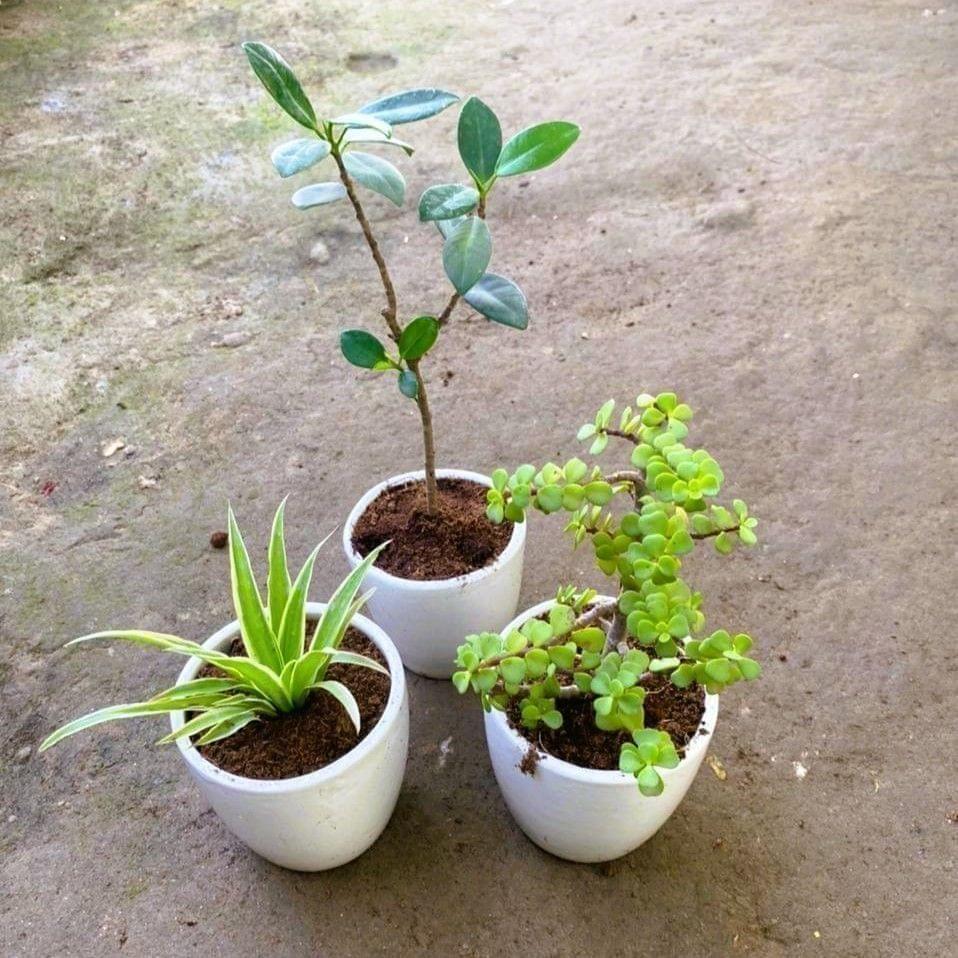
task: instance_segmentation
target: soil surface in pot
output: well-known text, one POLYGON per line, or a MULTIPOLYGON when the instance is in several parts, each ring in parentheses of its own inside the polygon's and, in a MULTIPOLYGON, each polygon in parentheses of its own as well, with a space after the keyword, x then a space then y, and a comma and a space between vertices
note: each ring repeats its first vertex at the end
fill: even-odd
POLYGON ((486 487, 468 480, 452 478, 438 478, 439 506, 435 516, 426 511, 425 481, 417 480, 385 490, 370 503, 357 522, 352 534, 352 546, 360 555, 365 556, 385 540, 391 543, 378 558, 377 567, 397 577, 423 581, 451 578, 479 570, 494 561, 507 546, 513 531, 513 523, 492 524, 486 516, 486 487))
MULTIPOLYGON (((557 700, 556 707, 563 715, 563 725, 555 731, 544 726, 531 730, 522 725, 520 710, 515 703, 506 711, 509 724, 530 742, 531 747, 519 767, 524 773, 533 774, 538 761, 536 749, 581 767, 599 770, 617 770, 621 745, 632 740, 627 732, 611 733, 600 730, 595 725, 592 698, 557 700)), ((705 692, 700 686, 678 689, 664 676, 648 675, 640 681, 647 690, 645 701, 645 726, 666 731, 681 754, 700 726, 705 706, 705 692)))
MULTIPOLYGON (((329 693, 314 692, 298 712, 254 722, 227 738, 198 749, 207 760, 226 771, 251 779, 278 780, 304 775, 322 768, 348 753, 374 728, 385 710, 391 686, 390 678, 373 670, 356 666, 333 664, 328 669, 325 678, 342 682, 353 694, 360 709, 361 727, 358 735, 342 706, 329 693)), ((385 658, 376 646, 358 630, 349 628, 339 647, 366 655, 388 668, 385 658)), ((229 655, 244 655, 241 639, 235 638, 229 649, 229 655)), ((198 676, 223 674, 211 666, 203 666, 198 676)), ((310 636, 316 626, 308 622, 307 629, 310 636)))

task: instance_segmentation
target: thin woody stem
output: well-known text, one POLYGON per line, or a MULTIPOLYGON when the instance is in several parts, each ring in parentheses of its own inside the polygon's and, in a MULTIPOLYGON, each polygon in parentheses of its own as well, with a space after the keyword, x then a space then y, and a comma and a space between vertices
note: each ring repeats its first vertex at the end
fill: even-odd
POLYGON ((604 650, 604 652, 609 652, 615 650, 624 639, 626 631, 626 618, 616 606, 611 625, 607 634, 604 650))
MULTIPOLYGON (((555 637, 535 648, 547 649, 554 645, 563 644, 568 640, 571 633, 594 623, 617 608, 617 599, 594 606, 575 620, 569 632, 555 637)), ((479 669, 497 666, 505 659, 518 654, 506 652, 481 661, 477 667, 479 669)), ((522 650, 523 654, 533 647, 522 650)))
MULTIPOLYGON (((357 194, 352 180, 346 169, 338 144, 334 144, 331 153, 365 239, 379 272, 387 304, 382 313, 394 341, 398 342, 402 331, 398 319, 398 306, 396 292, 386 264, 357 194)), ((438 492, 435 471, 435 447, 431 414, 424 380, 417 360, 407 364, 416 379, 417 385, 416 401, 421 420, 423 438, 427 511, 435 515, 438 505, 438 492)))
POLYGON ((741 528, 741 522, 739 524, 727 529, 723 528, 718 528, 706 533, 691 533, 690 536, 693 540, 701 540, 717 536, 723 533, 736 532, 741 528))
POLYGON ((378 269, 386 298, 387 306, 382 312, 394 340, 398 340, 401 330, 397 319, 398 311, 396 292, 386 264, 357 194, 352 180, 348 174, 339 149, 335 147, 330 151, 339 169, 339 174, 362 230, 365 239, 378 269))

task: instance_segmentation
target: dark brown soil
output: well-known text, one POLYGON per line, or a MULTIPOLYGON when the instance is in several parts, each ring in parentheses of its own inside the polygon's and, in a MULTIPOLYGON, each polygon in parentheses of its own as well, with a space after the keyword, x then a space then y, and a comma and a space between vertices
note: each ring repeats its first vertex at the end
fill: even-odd
MULTIPOLYGON (((563 716, 563 725, 557 730, 552 730, 543 725, 533 731, 522 726, 519 707, 514 703, 507 712, 509 724, 532 744, 525 757, 519 767, 528 774, 533 774, 538 761, 535 748, 578 766, 601 770, 617 770, 621 745, 632 738, 627 732, 611 733, 596 728, 591 698, 557 700, 557 707, 563 716)), ((667 678, 660 676, 646 676, 641 683, 647 690, 645 702, 645 726, 668 732, 680 754, 699 728, 704 711, 704 691, 698 686, 679 690, 667 678)))
MULTIPOLYGON (((303 708, 297 712, 254 722, 227 738, 199 749, 205 758, 222 769, 247 778, 273 780, 295 777, 320 769, 346 754, 374 728, 386 707, 391 684, 389 677, 367 668, 334 664, 329 667, 325 678, 345 683, 355 697, 360 709, 361 727, 358 736, 343 707, 331 696, 322 692, 312 694, 303 708)), ((376 646, 357 630, 349 628, 340 647, 368 656, 386 667, 386 661, 376 646)), ((242 642, 237 637, 229 650, 231 655, 243 654, 242 642)), ((215 668, 204 666, 199 675, 219 675, 215 668)))
POLYGON ((456 577, 481 569, 493 561, 507 547, 514 525, 508 521, 496 526, 486 518, 486 488, 468 480, 439 478, 439 509, 434 516, 426 511, 425 484, 420 480, 386 490, 369 505, 357 523, 352 536, 353 546, 360 555, 365 556, 384 541, 391 541, 379 558, 376 566, 391 574, 406 579, 425 581, 456 577))

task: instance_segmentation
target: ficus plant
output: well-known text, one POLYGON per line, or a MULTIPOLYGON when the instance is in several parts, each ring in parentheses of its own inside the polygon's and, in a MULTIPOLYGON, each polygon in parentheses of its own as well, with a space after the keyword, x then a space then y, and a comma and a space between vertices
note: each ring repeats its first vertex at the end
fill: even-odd
POLYGON ((393 135, 394 127, 434 116, 460 100, 457 95, 438 89, 413 89, 383 97, 349 112, 328 118, 319 116, 292 69, 276 51, 260 42, 247 42, 243 46, 252 68, 276 103, 310 134, 281 145, 272 152, 272 163, 282 178, 299 174, 329 159, 335 167, 336 178, 301 187, 292 196, 293 205, 302 210, 346 199, 351 205, 379 274, 384 294, 385 341, 366 329, 347 329, 340 334, 340 347, 347 361, 357 367, 394 375, 400 394, 416 402, 422 426, 428 511, 437 511, 436 457, 432 417, 421 364, 461 300, 494 323, 521 330, 529 324, 526 296, 512 280, 487 270, 492 258, 492 238, 486 221, 487 205, 492 190, 501 179, 540 170, 558 160, 578 138, 579 127, 563 120, 530 125, 504 141, 500 123, 493 110, 475 96, 464 100, 458 119, 457 142, 467 181, 432 185, 423 192, 418 203, 419 220, 436 224, 442 239, 441 263, 453 290, 443 308, 435 313, 402 314, 394 282, 360 198, 359 187, 378 193, 399 207, 404 203, 406 186, 402 173, 390 162, 366 149, 387 146, 412 154, 414 147, 393 135))
POLYGON ((706 634, 702 597, 680 575, 685 561, 699 543, 709 539, 719 554, 729 554, 737 544, 754 546, 756 521, 743 501, 735 498, 729 508, 716 502, 725 474, 709 452, 685 444, 693 411, 673 393, 642 394, 614 420, 615 404, 611 399, 578 431, 578 439, 589 443, 589 454, 599 456, 613 439, 631 448, 629 469, 609 471, 574 457, 564 464, 524 465, 512 472, 496 469, 486 511, 492 522, 523 522, 530 508, 565 515, 574 547, 589 539, 598 569, 614 583, 614 599, 600 601, 595 590, 578 591, 571 585, 559 589, 548 618, 530 620, 507 634, 485 633, 468 636, 459 649, 453 682, 460 693, 477 692, 485 709, 505 709, 516 702, 523 726, 560 728, 564 719, 556 704, 563 698, 584 697, 591 702, 597 728, 633 739, 622 744, 618 767, 636 778, 640 791, 647 796, 659 795, 665 786, 658 770, 677 766, 680 754, 666 732, 644 727, 645 677, 664 675, 679 689, 697 685, 714 694, 739 681, 758 678, 761 666, 750 656, 751 637, 721 629, 706 634))
POLYGON ((73 734, 105 722, 182 711, 194 713, 179 729, 159 740, 165 744, 187 735, 202 746, 230 736, 252 722, 302 708, 312 694, 327 694, 337 701, 359 732, 361 711, 346 685, 326 678, 327 667, 335 663, 356 665, 388 674, 387 670, 371 658, 339 648, 351 620, 368 596, 357 596, 363 578, 382 548, 373 550, 337 588, 307 641, 306 600, 315 561, 328 536, 312 551, 295 580, 291 580, 287 565, 284 531, 285 499, 275 514, 268 550, 268 576, 265 596, 259 591, 244 542, 231 508, 228 513, 229 554, 233 601, 245 654, 233 656, 172 635, 139 630, 104 631, 74 639, 69 645, 104 639, 124 641, 198 659, 222 672, 222 676, 201 677, 172 687, 143 702, 110 706, 73 720, 52 733, 40 746, 40 752, 73 734))

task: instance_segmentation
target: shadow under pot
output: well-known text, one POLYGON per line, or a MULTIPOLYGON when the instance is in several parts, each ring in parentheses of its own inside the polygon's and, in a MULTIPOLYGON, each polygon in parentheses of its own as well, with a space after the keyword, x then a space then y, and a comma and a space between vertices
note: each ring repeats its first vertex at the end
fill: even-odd
MULTIPOLYGON (((389 672, 389 690, 385 705, 378 719, 349 751, 315 771, 284 778, 254 778, 232 773, 209 760, 186 736, 176 742, 191 775, 203 795, 228 829, 257 854, 282 867, 302 871, 319 871, 337 867, 358 857, 376 841, 389 821, 397 800, 407 760, 409 721, 405 677, 398 652, 386 633, 369 619, 357 613, 349 625, 377 648, 389 672)), ((204 642, 204 647, 227 652, 240 632, 235 620, 204 642)), ((204 663, 191 657, 179 675, 177 686, 196 678, 204 663)), ((315 621, 324 613, 325 603, 306 603, 307 621, 315 621)), ((173 732, 183 727, 185 715, 183 711, 170 714, 173 732)))
POLYGON ((353 569, 373 547, 389 539, 391 543, 366 575, 362 588, 375 590, 366 605, 375 621, 385 629, 397 646, 405 666, 417 674, 433 678, 449 678, 455 669, 456 650, 467 634, 502 629, 514 615, 519 598, 526 531, 525 523, 494 525, 485 517, 486 493, 492 481, 482 474, 458 469, 438 469, 437 474, 440 497, 439 514, 430 517, 425 510, 424 472, 420 470, 392 477, 371 488, 352 509, 343 529, 343 548, 353 569))
MULTIPOLYGON (((576 862, 593 863, 610 861, 632 852, 655 834, 680 804, 696 775, 709 746, 717 721, 720 697, 704 693, 704 711, 677 767, 659 770, 665 789, 654 798, 641 795, 634 776, 615 770, 601 770, 574 764, 543 751, 512 725, 507 714, 494 708, 484 715, 486 738, 493 770, 507 806, 523 832, 542 849, 558 857, 576 862)), ((522 613, 502 631, 507 633, 550 610, 556 601, 547 599, 522 613)), ((598 601, 611 601, 611 597, 597 596, 598 601)))

